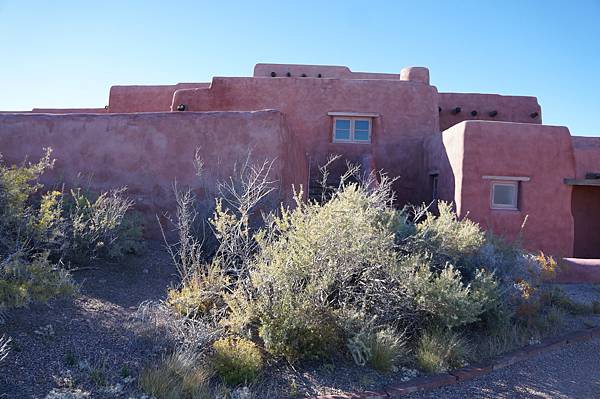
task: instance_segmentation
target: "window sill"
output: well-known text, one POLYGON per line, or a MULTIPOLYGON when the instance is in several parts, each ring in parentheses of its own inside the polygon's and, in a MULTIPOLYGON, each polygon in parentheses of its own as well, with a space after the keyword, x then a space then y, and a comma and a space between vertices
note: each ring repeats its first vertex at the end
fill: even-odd
POLYGON ((333 144, 351 144, 368 145, 373 143, 370 141, 345 141, 338 140, 330 142, 333 144))

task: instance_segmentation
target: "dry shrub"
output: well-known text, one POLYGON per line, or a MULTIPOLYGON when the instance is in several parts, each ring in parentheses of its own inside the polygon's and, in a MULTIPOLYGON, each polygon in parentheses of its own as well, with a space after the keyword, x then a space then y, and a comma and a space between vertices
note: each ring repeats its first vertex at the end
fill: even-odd
POLYGON ((0 364, 8 355, 10 350, 10 346, 9 345, 11 341, 11 338, 4 335, 3 334, 0 338, 0 364))
POLYGON ((224 274, 221 269, 210 265, 205 274, 189 276, 188 281, 179 288, 170 288, 168 291, 167 303, 181 315, 190 318, 198 318, 207 315, 224 307, 223 294, 224 286, 226 288, 228 279, 224 274))
POLYGON ((49 262, 46 254, 37 255, 30 261, 20 254, 15 254, 14 256, 8 257, 0 263, 0 310, 11 308, 23 307, 34 301, 44 302, 54 297, 64 295, 73 295, 77 290, 75 284, 67 271, 49 262))
POLYGON ((212 358, 212 365, 224 383, 230 386, 235 386, 243 383, 246 384, 253 382, 258 378, 263 367, 263 360, 259 349, 253 342, 245 338, 229 336, 218 340, 213 343, 214 354, 212 358))

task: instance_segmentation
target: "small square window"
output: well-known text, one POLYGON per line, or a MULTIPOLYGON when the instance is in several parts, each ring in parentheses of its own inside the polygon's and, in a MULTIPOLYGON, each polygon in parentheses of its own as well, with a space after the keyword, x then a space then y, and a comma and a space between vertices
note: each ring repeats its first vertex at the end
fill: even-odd
POLYGON ((518 181, 504 181, 492 182, 491 203, 491 209, 501 209, 518 210, 518 181))
POLYGON ((371 139, 371 125, 372 127, 371 119, 365 118, 342 118, 334 118, 333 141, 336 142, 351 142, 370 143, 371 139))
POLYGON ((334 136, 335 140, 344 141, 349 141, 351 137, 351 121, 346 119, 335 119, 335 131, 334 136))

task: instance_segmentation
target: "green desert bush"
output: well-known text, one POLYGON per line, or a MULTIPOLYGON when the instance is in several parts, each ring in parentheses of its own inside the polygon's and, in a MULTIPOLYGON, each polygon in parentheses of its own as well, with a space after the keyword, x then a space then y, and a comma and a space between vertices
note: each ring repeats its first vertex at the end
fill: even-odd
POLYGON ((24 162, 20 165, 7 166, 0 157, 0 311, 7 308, 25 306, 33 301, 46 301, 55 296, 74 293, 77 289, 63 264, 82 262, 98 256, 113 257, 132 250, 141 242, 141 231, 139 225, 132 224, 128 214, 133 203, 124 196, 124 189, 101 193, 92 201, 89 196, 84 196, 79 189, 71 191, 70 196, 55 190, 46 190, 40 182, 42 175, 54 165, 50 149, 45 149, 42 158, 37 162, 24 162))
POLYGON ((125 188, 102 192, 97 195, 83 193, 81 189, 71 190, 69 194, 54 190, 45 191, 40 181, 41 176, 54 165, 50 149, 46 149, 43 157, 36 163, 27 162, 20 165, 7 166, 0 160, 0 256, 7 256, 24 249, 33 254, 47 252, 52 260, 61 259, 66 262, 80 262, 96 257, 116 257, 126 253, 133 252, 141 248, 141 224, 132 214, 131 209, 133 202, 125 196, 125 188))
POLYGON ((76 287, 68 272, 48 261, 47 254, 41 254, 34 256, 32 260, 28 260, 20 254, 6 258, 0 265, 0 309, 23 307, 34 301, 44 302, 54 297, 64 295, 70 295, 76 292, 76 287))
POLYGON ((300 305, 296 303, 292 306, 287 306, 283 304, 276 304, 268 309, 274 313, 269 315, 261 314, 258 320, 258 333, 264 344, 265 349, 273 356, 284 357, 288 362, 292 363, 302 360, 311 360, 325 358, 339 351, 342 346, 342 340, 341 331, 331 311, 324 309, 319 309, 309 305, 300 305))
POLYGON ((125 188, 100 193, 92 201, 93 195, 84 195, 80 189, 71 191, 66 211, 68 215, 67 238, 65 242, 64 249, 70 258, 76 261, 98 257, 117 258, 125 254, 139 251, 141 229, 139 224, 134 224, 128 214, 134 203, 125 196, 125 188))
POLYGON ((245 384, 253 382, 259 377, 263 367, 263 361, 261 353, 258 347, 251 341, 245 338, 229 336, 218 340, 213 343, 214 354, 212 358, 212 364, 216 372, 224 383, 230 386, 236 386, 243 383, 245 384))
POLYGON ((224 306, 223 295, 223 291, 228 283, 228 279, 219 268, 213 266, 209 266, 205 273, 198 275, 192 275, 178 288, 170 288, 168 291, 167 302, 175 311, 184 316, 192 318, 196 318, 208 315, 215 309, 219 309, 224 306))
POLYGON ((532 264, 518 246, 485 234, 477 224, 456 215, 449 204, 440 203, 438 215, 424 208, 395 209, 391 180, 382 174, 379 184, 343 181, 319 201, 304 201, 302 192, 297 192, 295 205, 264 215, 262 226, 251 222, 256 220, 255 209, 271 190, 263 168, 252 169, 242 184, 226 184, 209 224, 218 244, 212 259, 204 260, 202 242, 191 227, 197 215, 194 211, 193 198, 189 191, 178 194, 178 242, 170 249, 181 276, 181 286, 169 293, 168 306, 184 317, 212 323, 226 334, 250 337, 265 350, 264 354, 294 362, 326 358, 333 362, 342 351, 357 364, 386 371, 413 358, 424 370, 435 371, 461 366, 467 359, 469 347, 463 337, 474 332, 493 336, 514 324, 518 301, 527 290, 526 284, 516 283, 515 276, 528 271, 532 264), (497 267, 516 264, 509 272, 497 271, 497 267))
POLYGON ((431 211, 426 211, 423 219, 415 224, 416 231, 406 239, 405 245, 406 249, 414 253, 429 254, 432 259, 432 264, 439 268, 444 268, 447 263, 459 266, 463 272, 473 271, 478 265, 474 262, 477 254, 485 243, 485 234, 478 225, 467 218, 459 219, 449 203, 441 201, 437 203, 439 215, 434 215, 431 211))
POLYGON ((464 338, 459 334, 448 329, 438 328, 427 330, 420 337, 416 350, 416 362, 419 368, 425 372, 434 373, 442 372, 450 369, 464 366, 469 356, 470 349, 468 344, 464 338))

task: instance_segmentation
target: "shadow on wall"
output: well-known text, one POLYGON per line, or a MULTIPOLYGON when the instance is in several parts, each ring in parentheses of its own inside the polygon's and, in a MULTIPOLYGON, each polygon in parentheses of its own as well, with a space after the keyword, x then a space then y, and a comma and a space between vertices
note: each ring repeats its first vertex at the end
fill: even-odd
POLYGON ((424 203, 431 204, 430 210, 437 214, 437 200, 445 201, 455 205, 455 173, 451 165, 448 155, 449 148, 446 147, 441 133, 426 138, 423 143, 424 165, 423 170, 421 195, 424 203))

